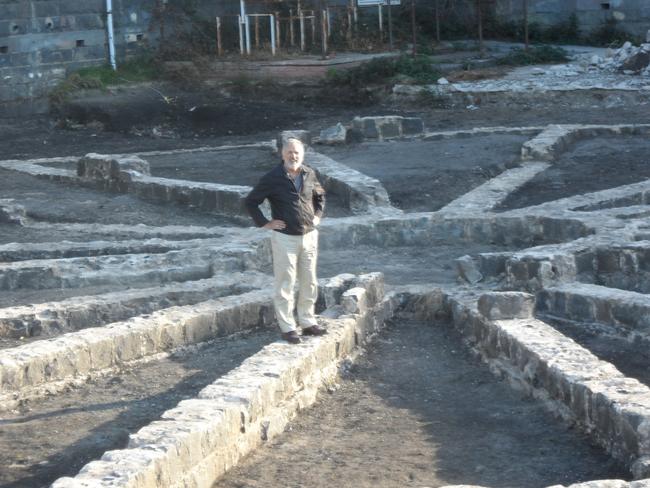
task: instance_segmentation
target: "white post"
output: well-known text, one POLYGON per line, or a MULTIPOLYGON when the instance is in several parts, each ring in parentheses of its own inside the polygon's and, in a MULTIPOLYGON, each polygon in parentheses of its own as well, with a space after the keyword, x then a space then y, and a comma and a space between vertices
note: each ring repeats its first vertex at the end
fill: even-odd
POLYGON ((111 66, 114 71, 117 69, 115 55, 115 49, 114 36, 113 23, 112 4, 112 0, 106 0, 107 29, 108 44, 109 56, 109 61, 111 66))
POLYGON ((248 15, 247 15, 245 19, 246 43, 246 48, 247 56, 251 54, 250 23, 250 19, 248 15))
POLYGON ((327 17, 327 36, 328 38, 331 37, 331 18, 329 6, 327 9, 326 7, 327 17))
POLYGON ((306 47, 305 36, 305 22, 304 13, 302 9, 301 9, 299 13, 300 23, 300 47, 301 51, 305 51, 306 47))
MULTIPOLYGON (((245 39, 246 53, 250 55, 251 50, 250 43, 250 28, 248 16, 246 14, 245 0, 240 0, 240 26, 243 22, 245 31, 245 39)), ((240 39, 242 39, 242 47, 244 44, 244 36, 240 34, 240 39)), ((242 53, 243 55, 243 48, 242 53)))
POLYGON ((239 29, 239 35, 240 51, 241 55, 244 55, 244 37, 242 20, 241 15, 237 16, 237 20, 239 29))
POLYGON ((380 40, 384 41, 383 40, 383 14, 382 3, 378 4, 378 14, 379 24, 380 40))
POLYGON ((271 43, 272 55, 275 56, 276 54, 276 40, 275 23, 275 19, 274 15, 269 15, 270 21, 271 43))

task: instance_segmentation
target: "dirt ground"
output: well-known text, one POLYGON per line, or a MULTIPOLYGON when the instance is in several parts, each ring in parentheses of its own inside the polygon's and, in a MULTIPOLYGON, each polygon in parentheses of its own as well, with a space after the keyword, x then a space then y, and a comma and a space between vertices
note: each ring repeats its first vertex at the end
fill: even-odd
POLYGON ((473 255, 485 252, 498 252, 507 250, 506 248, 494 245, 484 245, 451 240, 438 242, 432 241, 428 247, 404 246, 385 248, 363 245, 342 249, 324 249, 319 251, 318 271, 320 276, 332 276, 342 273, 367 273, 381 270, 389 287, 406 284, 425 283, 443 286, 457 284, 457 272, 454 260, 466 254, 473 255))
POLYGON ((240 364, 243 360, 259 351, 263 346, 277 339, 276 330, 259 330, 249 333, 217 340, 203 348, 188 348, 185 352, 160 360, 156 360, 122 371, 117 375, 96 379, 81 386, 37 402, 28 402, 15 411, 2 413, 0 420, 0 485, 4 488, 43 488, 61 476, 75 475, 84 464, 99 457, 107 450, 124 448, 128 441, 128 435, 154 420, 183 399, 194 398, 201 389, 240 364))
POLYGON ((579 194, 597 191, 642 181, 650 177, 650 167, 648 163, 648 154, 650 150, 650 140, 643 136, 611 136, 580 141, 572 148, 560 156, 553 166, 538 175, 509 196, 499 207, 504 210, 525 207, 579 194), (589 177, 585 178, 586 173, 589 177))
POLYGON ((69 124, 59 118, 44 116, 16 119, 0 119, 0 159, 66 156, 81 156, 89 152, 121 153, 255 142, 275 138, 278 130, 303 128, 318 131, 339 122, 348 123, 354 116, 377 115, 398 115, 421 116, 428 130, 448 130, 486 126, 535 126, 553 123, 584 123, 603 124, 626 123, 648 123, 650 119, 647 106, 636 104, 608 107, 601 103, 601 97, 594 95, 592 104, 563 108, 560 113, 553 103, 524 106, 485 106, 476 110, 435 108, 420 104, 398 105, 389 101, 367 106, 348 106, 344 98, 332 104, 301 98, 294 88, 286 89, 283 97, 269 97, 263 105, 245 98, 227 97, 215 90, 192 94, 192 98, 187 100, 181 97, 170 107, 158 97, 143 96, 149 88, 134 89, 138 97, 126 97, 120 92, 106 95, 102 100, 86 99, 78 100, 76 104, 86 107, 86 112, 97 113, 95 117, 68 114, 72 119, 69 124), (196 106, 201 107, 202 129, 198 129, 186 118, 196 106), (102 118, 112 121, 103 125, 88 123, 102 118), (154 132, 162 123, 169 131, 154 132), (160 112, 163 105, 165 116, 161 118, 154 115, 160 112), (261 124, 265 120, 272 120, 273 124, 261 124))
POLYGON ((522 144, 531 137, 512 135, 484 135, 465 138, 431 141, 370 142, 338 148, 318 148, 334 159, 381 181, 388 192, 394 206, 410 212, 426 212, 435 211, 519 162, 522 144))
POLYGON ((73 223, 126 224, 134 225, 141 224, 154 226, 177 225, 220 226, 235 226, 239 221, 225 217, 203 213, 178 205, 165 205, 165 211, 161 213, 161 205, 153 203, 149 203, 131 194, 118 194, 87 189, 74 185, 53 182, 22 173, 0 169, 0 181, 2 181, 2 198, 17 199, 18 203, 24 206, 28 217, 45 222, 73 223))
POLYGON ((380 335, 370 346, 365 356, 344 374, 339 389, 330 394, 323 393, 318 403, 298 416, 284 433, 251 455, 216 484, 213 488, 299 487, 328 488, 333 485, 345 487, 437 487, 449 484, 464 484, 496 487, 533 488, 597 479, 625 478, 627 474, 604 453, 571 428, 550 417, 537 402, 524 398, 490 373, 485 366, 469 354, 457 333, 443 324, 427 325, 410 322, 398 322, 380 335))
POLYGON ((638 380, 650 387, 650 371, 648 367, 650 363, 650 345, 647 339, 636 338, 636 339, 629 338, 630 330, 618 330, 611 326, 607 326, 563 320, 555 318, 546 321, 563 334, 571 338, 601 359, 612 364, 620 371, 627 376, 638 380))
MULTIPOLYGON (((352 368, 341 382, 341 387, 292 423, 290 431, 253 456, 219 485, 224 487, 287 486, 327 486, 340 479, 342 486, 437 486, 450 483, 474 483, 497 487, 533 487, 600 478, 624 478, 626 474, 570 427, 559 424, 536 403, 520 397, 464 352, 458 337, 445 328, 402 323, 383 334, 362 362, 352 368)), ((330 105, 303 97, 291 88, 283 98, 249 99, 223 95, 216 90, 194 93, 173 93, 174 102, 170 106, 144 88, 76 101, 66 113, 68 120, 46 116, 0 121, 0 159, 69 156, 90 153, 122 153, 247 143, 274 138, 279 130, 302 128, 317 132, 338 122, 348 123, 354 116, 395 114, 422 117, 429 130, 448 130, 486 126, 536 126, 551 123, 649 123, 648 106, 634 105, 604 108, 596 96, 593 104, 559 111, 553 104, 523 107, 483 106, 476 111, 386 103, 349 107, 344 99, 330 105)), ((124 446, 129 433, 159 417, 160 413, 187 398, 277 337, 275 330, 224 340, 185 356, 157 360, 26 406, 19 411, 3 413, 0 422, 0 487, 33 488, 45 486, 59 476, 75 474, 84 463, 100 456, 103 451, 124 446)), ((127 196, 90 191, 0 170, 0 196, 25 199, 31 217, 50 222, 92 222, 161 225, 235 225, 216 217, 171 205, 162 207, 127 196)), ((409 210, 434 209, 501 170, 513 160, 517 138, 461 140, 463 158, 453 155, 457 144, 439 141, 419 150, 431 152, 431 161, 444 166, 447 176, 437 183, 417 176, 430 174, 430 168, 421 168, 409 178, 399 180, 394 167, 382 174, 396 203, 409 210), (409 185, 435 190, 433 206, 409 196, 409 185)), ((385 271, 389 285, 420 282, 447 284, 455 282, 453 259, 463 254, 501 249, 484 246, 434 243, 428 248, 322 250, 319 273, 322 278, 341 272, 385 271)), ((0 243, 87 240, 90 236, 57 230, 49 232, 0 224, 0 243)), ((247 185, 268 161, 249 156, 255 171, 241 172, 240 160, 234 157, 224 173, 247 185)), ((372 172, 371 158, 385 159, 382 144, 356 147, 369 157, 364 171, 372 172)), ((644 145, 632 146, 629 169, 636 175, 641 169, 638 158, 644 145)), ((545 182, 533 189, 547 199, 545 182)), ((189 175, 194 178, 211 169, 206 166, 189 175)), ((176 172, 172 157, 165 171, 176 172)), ((562 174, 568 188, 575 181, 562 174)), ((606 158, 620 159, 616 150, 606 158)), ((28 300, 39 301, 36 291, 28 300)))

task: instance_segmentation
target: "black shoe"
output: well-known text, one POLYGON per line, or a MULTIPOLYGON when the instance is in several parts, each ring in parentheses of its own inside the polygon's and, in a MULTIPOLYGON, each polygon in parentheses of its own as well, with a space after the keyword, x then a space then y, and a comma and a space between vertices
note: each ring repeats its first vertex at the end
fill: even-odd
POLYGON ((328 331, 324 328, 320 326, 316 325, 308 327, 302 329, 302 335, 321 336, 326 334, 327 332, 328 331))
POLYGON ((301 340, 298 334, 295 330, 294 330, 281 334, 282 338, 289 343, 293 344, 297 344, 301 342, 301 340))

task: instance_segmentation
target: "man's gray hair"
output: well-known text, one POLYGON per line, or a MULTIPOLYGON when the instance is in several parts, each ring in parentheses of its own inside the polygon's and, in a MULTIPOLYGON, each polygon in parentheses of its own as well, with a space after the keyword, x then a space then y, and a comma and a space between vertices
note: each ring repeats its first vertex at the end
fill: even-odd
POLYGON ((306 147, 306 146, 304 142, 300 139, 296 137, 289 137, 284 140, 282 147, 283 152, 284 150, 289 144, 290 143, 296 143, 300 145, 305 151, 306 147))

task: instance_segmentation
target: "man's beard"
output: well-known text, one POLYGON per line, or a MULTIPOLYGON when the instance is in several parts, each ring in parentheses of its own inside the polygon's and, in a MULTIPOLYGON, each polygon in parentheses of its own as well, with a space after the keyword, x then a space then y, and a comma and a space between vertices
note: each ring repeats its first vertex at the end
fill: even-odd
POLYGON ((296 161, 297 162, 287 161, 289 162, 285 162, 286 168, 293 171, 297 171, 300 168, 301 164, 300 162, 296 161))

